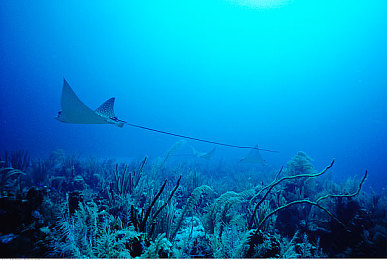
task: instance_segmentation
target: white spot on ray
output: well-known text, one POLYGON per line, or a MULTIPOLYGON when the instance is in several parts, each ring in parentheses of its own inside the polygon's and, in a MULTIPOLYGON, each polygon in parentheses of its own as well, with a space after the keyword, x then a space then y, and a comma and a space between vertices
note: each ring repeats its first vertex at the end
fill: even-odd
POLYGON ((111 118, 115 118, 114 109, 114 103, 115 99, 114 97, 109 99, 105 102, 99 107, 95 110, 96 113, 101 116, 111 118))

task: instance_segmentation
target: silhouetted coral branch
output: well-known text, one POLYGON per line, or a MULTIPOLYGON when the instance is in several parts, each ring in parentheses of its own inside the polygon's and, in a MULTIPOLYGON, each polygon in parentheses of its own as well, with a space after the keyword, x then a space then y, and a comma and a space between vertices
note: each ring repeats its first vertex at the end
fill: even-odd
POLYGON ((137 179, 136 179, 134 183, 134 187, 136 187, 138 184, 141 178, 143 172, 143 168, 147 160, 147 159, 146 155, 142 162, 138 173, 136 176, 137 179))
MULTIPOLYGON (((323 174, 329 169, 333 166, 335 160, 332 160, 332 161, 329 166, 328 166, 322 171, 318 173, 314 174, 302 174, 290 176, 285 176, 278 180, 273 182, 268 186, 265 187, 261 190, 267 189, 266 193, 264 195, 261 199, 256 205, 250 220, 248 228, 251 229, 253 224, 256 213, 258 209, 261 204, 266 198, 273 188, 277 185, 286 180, 301 178, 312 178, 317 177, 323 174)), ((277 174, 276 179, 277 177, 280 174, 277 174)), ((261 192, 262 191, 258 192, 261 193, 261 192)), ((282 167, 281 170, 282 172, 282 167)))
POLYGON ((249 202, 249 206, 251 205, 252 201, 258 197, 263 191, 269 188, 277 181, 278 177, 281 173, 284 167, 282 166, 280 170, 277 173, 274 179, 271 183, 260 190, 259 190, 257 194, 256 194, 251 198, 249 202))
POLYGON ((343 223, 329 211, 320 205, 315 202, 310 201, 310 200, 305 199, 303 200, 299 200, 291 202, 285 205, 281 206, 274 210, 264 217, 264 219, 260 222, 258 226, 258 230, 260 230, 260 229, 266 220, 279 211, 283 209, 296 204, 300 204, 304 203, 312 205, 317 207, 323 210, 324 211, 347 230, 349 231, 345 224, 343 223))
MULTIPOLYGON (((279 207, 265 216, 263 220, 259 223, 258 228, 258 230, 262 227, 263 223, 274 214, 283 209, 296 204, 300 204, 304 203, 312 205, 317 207, 324 211, 338 223, 344 227, 347 231, 350 231, 344 223, 342 222, 328 210, 320 205, 318 203, 322 200, 331 197, 345 197, 347 198, 355 196, 359 193, 365 180, 367 176, 367 171, 366 171, 364 176, 359 184, 357 191, 351 194, 339 194, 337 195, 333 194, 329 194, 321 197, 316 200, 316 202, 311 201, 306 199, 294 201, 287 204, 279 207)), ((333 161, 330 166, 328 166, 325 170, 329 169, 331 165, 332 167, 333 161)))
MULTIPOLYGON (((169 198, 167 200, 156 212, 153 216, 152 219, 152 221, 155 220, 158 215, 166 206, 169 203, 177 189, 178 189, 182 176, 180 175, 179 179, 178 180, 176 185, 170 194, 169 198)), ((151 237, 154 230, 155 224, 157 223, 153 222, 151 230, 149 233, 149 237, 151 237)))
POLYGON ((153 219, 155 219, 157 216, 165 206, 169 203, 177 189, 178 189, 180 181, 182 177, 181 174, 180 176, 175 187, 172 191, 168 199, 158 210, 154 215, 152 218, 153 219))
POLYGON ((359 184, 358 188, 355 193, 349 194, 329 194, 319 198, 316 202, 317 203, 318 203, 322 200, 331 197, 352 197, 358 195, 366 178, 368 174, 367 171, 366 171, 364 176, 359 184))
POLYGON ((165 187, 166 186, 167 180, 165 180, 162 186, 157 194, 153 200, 151 204, 148 208, 144 217, 141 222, 140 227, 139 225, 139 230, 142 232, 144 232, 146 227, 146 223, 148 219, 152 208, 156 202, 158 198, 159 198, 165 187))

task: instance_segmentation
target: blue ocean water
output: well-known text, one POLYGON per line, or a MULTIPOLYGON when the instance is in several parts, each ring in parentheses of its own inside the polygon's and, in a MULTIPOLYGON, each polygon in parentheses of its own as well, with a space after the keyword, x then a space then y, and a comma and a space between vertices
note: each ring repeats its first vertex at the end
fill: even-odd
MULTIPOLYGON (((260 153, 271 166, 278 168, 299 151, 304 151, 313 158, 315 167, 320 170, 335 157, 334 173, 339 179, 361 174, 368 168, 369 176, 365 186, 378 190, 385 186, 387 115, 387 36, 387 1, 267 1, 263 0, 165 1, 13 1, 3 0, 0 4, 0 151, 28 150, 33 157, 44 157, 59 147, 70 154, 74 152, 87 156, 125 158, 155 157, 164 153, 179 139, 129 127, 120 128, 108 125, 79 125, 63 124, 54 119, 60 109, 60 99, 63 77, 67 80, 79 97, 92 108, 96 108, 108 98, 116 97, 115 111, 119 118, 132 123, 200 138, 239 145, 255 146, 280 151, 280 153, 260 153)), ((217 147, 217 155, 230 160, 243 156, 248 151, 221 147, 217 147)), ((199 150, 211 150, 213 145, 194 143, 199 150)))

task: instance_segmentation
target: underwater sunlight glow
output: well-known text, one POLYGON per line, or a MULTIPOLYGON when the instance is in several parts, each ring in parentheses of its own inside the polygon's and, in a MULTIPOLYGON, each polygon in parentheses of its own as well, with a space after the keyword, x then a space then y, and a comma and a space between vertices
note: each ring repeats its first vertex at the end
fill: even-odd
POLYGON ((229 0, 234 2, 234 1, 238 4, 252 8, 260 9, 275 8, 281 7, 287 4, 293 0, 229 0))

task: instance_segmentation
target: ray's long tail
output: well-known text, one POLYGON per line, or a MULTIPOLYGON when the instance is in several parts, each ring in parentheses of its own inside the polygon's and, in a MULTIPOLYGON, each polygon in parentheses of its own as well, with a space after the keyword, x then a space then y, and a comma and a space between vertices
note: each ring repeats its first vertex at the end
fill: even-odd
POLYGON ((143 126, 138 125, 125 122, 125 124, 130 126, 147 130, 155 132, 173 136, 179 137, 183 138, 197 141, 202 142, 218 145, 223 146, 235 148, 246 149, 252 149, 264 151, 268 152, 279 153, 279 151, 272 150, 249 146, 241 146, 223 143, 213 141, 202 139, 196 138, 178 134, 173 133, 159 130, 150 128, 143 126))

